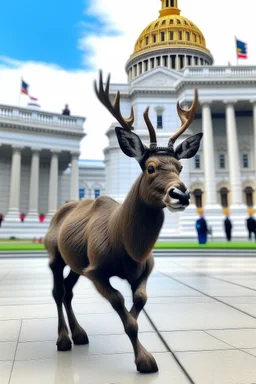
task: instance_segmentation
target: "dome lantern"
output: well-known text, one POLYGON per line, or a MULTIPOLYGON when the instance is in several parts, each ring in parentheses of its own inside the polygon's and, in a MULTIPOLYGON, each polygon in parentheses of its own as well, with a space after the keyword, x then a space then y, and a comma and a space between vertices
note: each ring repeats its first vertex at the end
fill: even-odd
POLYGON ((161 0, 162 4, 162 8, 160 11, 160 17, 168 15, 180 15, 180 9, 178 9, 178 0, 161 0))

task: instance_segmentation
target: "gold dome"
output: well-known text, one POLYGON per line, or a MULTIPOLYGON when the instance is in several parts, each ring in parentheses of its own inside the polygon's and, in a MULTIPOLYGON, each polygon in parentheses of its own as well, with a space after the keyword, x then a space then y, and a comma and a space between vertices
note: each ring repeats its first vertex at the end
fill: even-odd
POLYGON ((150 23, 143 31, 137 40, 135 46, 134 51, 131 57, 132 58, 139 54, 165 48, 182 48, 195 49, 206 53, 210 56, 210 52, 206 47, 206 42, 203 34, 197 26, 188 19, 180 15, 180 11, 178 8, 178 0, 161 0, 162 4, 162 8, 160 11, 160 15, 158 19, 150 23))

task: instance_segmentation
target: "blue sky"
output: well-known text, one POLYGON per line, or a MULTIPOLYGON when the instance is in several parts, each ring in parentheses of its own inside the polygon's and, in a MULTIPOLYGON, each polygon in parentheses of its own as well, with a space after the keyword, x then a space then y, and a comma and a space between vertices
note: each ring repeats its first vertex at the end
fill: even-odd
POLYGON ((1 2, 0 44, 0 56, 8 57, 14 60, 40 62, 57 65, 67 70, 86 69, 83 59, 84 55, 90 55, 90 47, 83 47, 83 52, 79 47, 79 40, 84 37, 90 35, 113 35, 117 33, 110 28, 102 18, 88 14, 89 0, 38 0, 11 0, 1 2))

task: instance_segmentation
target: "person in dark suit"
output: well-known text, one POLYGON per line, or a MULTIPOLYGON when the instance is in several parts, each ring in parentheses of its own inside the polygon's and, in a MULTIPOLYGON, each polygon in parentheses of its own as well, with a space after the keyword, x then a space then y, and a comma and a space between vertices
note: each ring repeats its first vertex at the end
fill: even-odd
POLYGON ((224 221, 224 227, 226 235, 227 241, 231 241, 232 235, 232 225, 231 221, 228 216, 227 216, 225 220, 224 221))
POLYGON ((69 116, 70 114, 70 112, 68 104, 67 105, 66 103, 65 108, 62 113, 64 115, 65 115, 69 116))
POLYGON ((199 244, 206 244, 207 242, 207 236, 208 230, 207 223, 202 214, 201 214, 199 219, 196 222, 196 227, 198 235, 198 240, 199 244))
POLYGON ((247 227, 249 236, 249 240, 253 239, 252 238, 252 234, 254 234, 255 240, 256 242, 256 221, 252 215, 251 214, 247 220, 247 227))

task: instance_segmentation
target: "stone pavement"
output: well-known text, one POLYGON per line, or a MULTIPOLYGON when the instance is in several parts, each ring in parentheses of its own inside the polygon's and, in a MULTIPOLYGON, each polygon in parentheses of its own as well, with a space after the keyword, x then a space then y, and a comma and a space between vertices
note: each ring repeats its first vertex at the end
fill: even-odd
MULTIPOLYGON (((89 281, 84 278, 80 279, 75 289, 74 308, 81 325, 86 329, 90 339, 89 346, 75 346, 71 352, 57 352, 55 344, 57 332, 56 308, 51 295, 52 277, 47 265, 47 259, 0 259, 0 384, 113 384, 162 383, 185 384, 189 383, 202 384, 256 384, 256 258, 225 258, 224 257, 156 258, 155 270, 149 279, 148 290, 149 301, 139 319, 141 342, 154 354, 159 366, 159 373, 151 375, 142 375, 137 373, 131 346, 125 334, 120 320, 109 304, 99 296, 89 281)), ((132 305, 129 288, 124 281, 114 278, 111 283, 124 294, 128 306, 132 305)))

